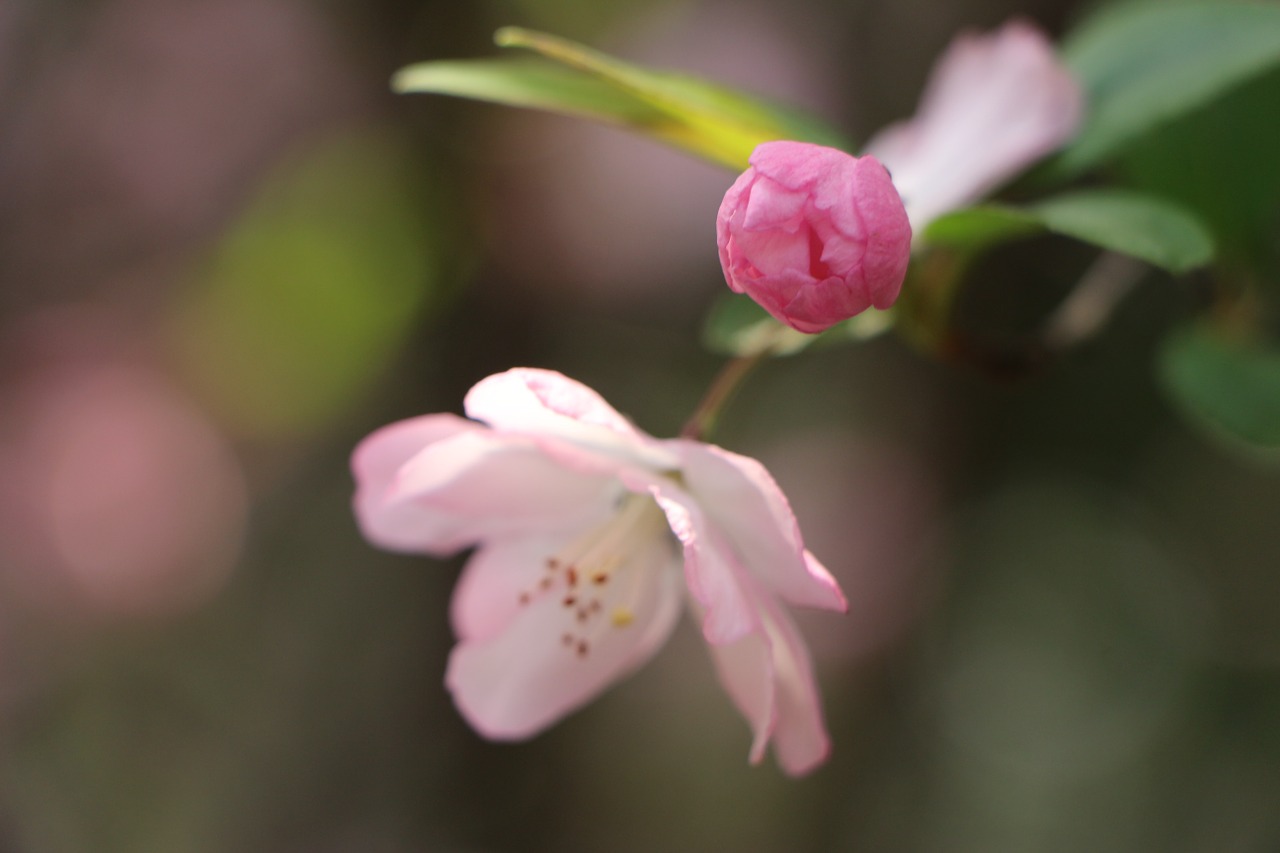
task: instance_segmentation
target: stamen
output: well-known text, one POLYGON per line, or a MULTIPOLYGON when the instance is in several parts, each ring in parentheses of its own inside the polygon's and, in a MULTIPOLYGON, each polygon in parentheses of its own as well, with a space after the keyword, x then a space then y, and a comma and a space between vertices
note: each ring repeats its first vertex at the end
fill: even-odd
POLYGON ((521 593, 520 601, 524 605, 543 592, 558 591, 562 605, 569 613, 570 624, 577 627, 561 635, 561 644, 582 660, 589 656, 591 643, 601 640, 607 631, 626 628, 636 620, 636 606, 648 584, 652 583, 645 556, 657 538, 667 533, 665 519, 655 502, 649 496, 624 494, 619 501, 617 513, 602 524, 588 531, 554 556, 545 559, 546 572, 532 593, 521 593), (600 591, 593 595, 582 594, 584 582, 600 591))

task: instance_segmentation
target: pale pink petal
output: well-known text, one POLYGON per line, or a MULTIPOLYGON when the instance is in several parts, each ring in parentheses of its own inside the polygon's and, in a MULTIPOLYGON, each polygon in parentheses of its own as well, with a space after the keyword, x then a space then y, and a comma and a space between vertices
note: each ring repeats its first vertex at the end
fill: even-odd
POLYGON ((1083 106, 1082 91, 1042 33, 1027 22, 1012 21, 990 35, 963 34, 954 41, 935 66, 916 115, 909 121, 888 127, 867 143, 866 152, 874 155, 890 170, 916 234, 941 214, 976 201, 1072 137, 1080 124, 1083 106))
POLYGON ((753 736, 749 759, 753 765, 762 760, 774 730, 777 704, 773 674, 772 653, 765 633, 758 631, 749 634, 728 645, 708 645, 723 687, 751 728, 753 736))
POLYGON ((357 503, 357 518, 366 537, 383 548, 447 554, 489 538, 565 528, 592 516, 617 493, 616 481, 608 475, 571 468, 547 455, 540 445, 528 439, 482 429, 460 433, 429 445, 401 466, 392 481, 379 491, 370 490, 357 503))
POLYGON ((752 603, 743 587, 745 571, 739 558, 696 501, 676 486, 665 484, 654 489, 655 498, 666 516, 670 529, 682 545, 685 577, 689 591, 703 612, 702 631, 707 642, 713 644, 731 643, 758 629, 758 618, 752 603))
POLYGON ((592 389, 555 371, 531 368, 516 368, 484 378, 469 391, 464 401, 464 408, 469 417, 482 421, 499 430, 560 439, 616 458, 627 459, 658 467, 670 464, 653 439, 637 429, 592 389))
POLYGON ((524 602, 548 593, 563 594, 564 580, 548 570, 548 561, 558 556, 573 539, 585 529, 605 523, 614 510, 612 505, 601 504, 598 516, 566 531, 540 533, 492 541, 482 545, 468 561, 454 590, 450 610, 451 622, 459 641, 482 640, 498 635, 524 607, 524 602))
POLYGON ((749 571, 764 583, 765 588, 792 604, 841 611, 848 607, 836 581, 817 560, 806 554, 800 530, 786 497, 766 469, 758 461, 713 446, 686 440, 674 440, 668 443, 680 454, 685 485, 726 538, 749 571))
POLYGON ((378 494, 387 488, 404 463, 431 444, 462 432, 483 429, 480 425, 452 414, 434 414, 399 421, 378 429, 360 442, 352 453, 351 468, 357 483, 357 503, 362 498, 378 494))
POLYGON ((357 521, 366 537, 376 544, 398 549, 416 549, 422 541, 412 528, 416 517, 402 518, 400 513, 388 511, 384 508, 387 496, 400 470, 407 461, 433 444, 466 432, 485 429, 480 425, 451 414, 435 414, 399 421, 377 430, 361 441, 352 453, 351 468, 356 484, 353 506, 357 521))
POLYGON ((751 756, 753 763, 762 759, 765 745, 771 742, 778 762, 787 773, 798 776, 810 772, 828 757, 830 744, 807 648, 787 613, 762 590, 751 589, 757 610, 761 614, 760 630, 732 644, 710 647, 722 682, 738 708, 751 725, 754 735, 751 756))
POLYGON ((516 740, 531 737, 597 696, 601 691, 648 660, 668 638, 681 608, 680 580, 669 541, 654 537, 645 548, 631 554, 629 562, 601 592, 606 596, 601 610, 585 622, 577 617, 576 607, 566 607, 559 596, 545 595, 531 602, 496 636, 460 643, 451 654, 445 681, 463 715, 480 734, 491 739, 516 740), (631 619, 624 624, 610 620, 616 607, 626 607, 631 619))

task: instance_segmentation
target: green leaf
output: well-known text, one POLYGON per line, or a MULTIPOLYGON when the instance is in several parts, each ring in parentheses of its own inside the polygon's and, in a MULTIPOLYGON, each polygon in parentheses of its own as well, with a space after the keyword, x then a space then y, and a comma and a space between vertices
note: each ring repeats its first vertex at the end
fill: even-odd
POLYGON ((623 125, 658 125, 668 121, 660 112, 635 98, 620 95, 614 86, 571 69, 528 58, 502 58, 429 62, 410 66, 398 72, 392 79, 392 89, 402 93, 428 93, 443 94, 513 106, 551 111, 623 125))
POLYGON ((1161 354, 1161 377, 1167 393, 1195 421, 1207 426, 1214 432, 1256 447, 1271 449, 1280 448, 1280 350, 1227 339, 1216 329, 1206 326, 1195 326, 1176 333, 1167 338, 1161 354))
POLYGON ((1039 233, 1044 229, 1043 223, 1031 212, 1010 207, 993 205, 981 205, 951 212, 934 220, 927 226, 922 241, 927 245, 938 245, 950 248, 976 250, 1000 243, 1039 233))
POLYGON ((181 370, 206 405, 238 435, 258 439, 294 438, 315 433, 353 406, 400 347, 425 309, 443 294, 438 246, 441 223, 421 194, 412 148, 400 139, 387 133, 367 131, 319 140, 282 164, 213 251, 200 282, 184 290, 168 316, 168 337, 181 370))
POLYGON ((1213 259, 1213 239, 1193 215, 1172 203, 1139 193, 1115 190, 1088 190, 1056 196, 1025 208, 985 205, 950 213, 930 223, 923 236, 923 242, 974 251, 1043 231, 1061 234, 1111 251, 1135 257, 1175 274, 1185 272, 1213 259))
POLYGON ((1176 274, 1207 264, 1213 257, 1213 239, 1194 216, 1176 205, 1153 197, 1128 191, 1098 190, 1061 195, 1036 204, 1032 210, 1050 231, 1142 260, 1176 274))
POLYGON ((444 94, 561 113, 625 127, 692 152, 738 171, 745 169, 750 152, 763 141, 790 139, 847 148, 847 141, 815 119, 693 77, 641 68, 562 38, 508 26, 494 35, 499 46, 525 48, 539 54, 543 60, 477 60, 421 63, 397 72, 391 84, 396 91, 444 94))
POLYGON ((1146 132, 1202 106, 1236 86, 1280 63, 1280 4, 1256 2, 1178 2, 1145 0, 1107 8, 1077 29, 1063 44, 1063 57, 1085 88, 1089 104, 1088 119, 1079 136, 1054 160, 1053 169, 1060 175, 1077 173, 1122 150, 1146 132))

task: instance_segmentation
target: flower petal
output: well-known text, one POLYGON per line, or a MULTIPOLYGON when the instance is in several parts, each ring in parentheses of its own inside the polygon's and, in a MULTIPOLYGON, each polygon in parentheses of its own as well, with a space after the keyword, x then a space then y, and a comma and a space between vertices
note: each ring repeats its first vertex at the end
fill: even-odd
POLYGON ((463 405, 468 416, 487 423, 496 429, 543 437, 556 437, 582 447, 594 449, 611 457, 638 461, 653 467, 670 467, 671 461, 661 451, 656 441, 637 429, 592 389, 555 371, 531 368, 516 368, 484 378, 468 392, 463 405))
POLYGON ((709 644, 732 643, 758 629, 758 620, 752 604, 743 590, 742 581, 746 572, 737 556, 694 499, 674 485, 663 484, 654 488, 653 495, 666 516, 670 528, 683 547, 684 573, 689 591, 703 612, 702 627, 704 637, 709 644))
POLYGON ((768 590, 795 605, 842 611, 847 610, 847 604, 835 580, 817 560, 806 553, 798 526, 786 497, 766 469, 759 462, 712 445, 678 439, 669 442, 682 457, 682 470, 686 485, 749 571, 764 583, 768 590))
POLYGON ((460 711, 480 734, 491 739, 514 740, 531 737, 587 702, 618 679, 647 661, 668 638, 681 607, 680 583, 669 541, 655 537, 641 550, 630 555, 625 581, 604 587, 610 597, 601 611, 584 624, 558 596, 545 595, 531 602, 496 636, 460 642, 451 654, 445 681, 460 711), (622 601, 630 618, 625 624, 610 621, 610 612, 622 601))
POLYGON ((797 776, 810 772, 823 762, 829 754, 830 744, 807 648, 789 616, 768 594, 749 583, 748 590, 761 617, 760 630, 729 645, 711 645, 711 652, 723 685, 753 729, 752 763, 761 761, 766 744, 772 742, 778 762, 788 774, 797 776))
POLYGON ((384 509, 387 494, 404 464, 429 446, 463 433, 484 429, 480 425, 451 414, 435 414, 399 421, 377 430, 361 441, 352 453, 351 468, 357 486, 353 502, 356 518, 365 536, 376 544, 394 548, 404 547, 413 548, 413 544, 397 544, 414 538, 399 514, 384 509))
POLYGON ((914 233, 920 234, 927 223, 942 214, 979 199, 1036 160, 1060 146, 1076 132, 1082 117, 1083 98, 1079 85, 1055 55, 1053 47, 1036 27, 1016 19, 990 35, 963 34, 955 40, 935 65, 916 115, 909 121, 888 127, 866 144, 865 152, 873 154, 888 168, 906 206, 914 233))
POLYGON ((562 552, 567 544, 580 535, 582 530, 605 522, 613 510, 612 506, 601 505, 599 517, 587 521, 583 526, 556 533, 536 534, 492 541, 482 545, 468 561, 454 590, 450 610, 451 622, 458 639, 465 641, 488 639, 501 633, 524 608, 521 602, 545 592, 538 585, 550 576, 547 569, 548 560, 562 552))
POLYGON ((426 447, 400 467, 395 478, 379 493, 372 493, 356 507, 366 537, 383 547, 445 555, 486 539, 566 528, 594 516, 617 492, 616 481, 607 474, 566 466, 563 459, 573 453, 573 448, 561 448, 556 458, 549 457, 543 447, 527 438, 481 429, 460 433, 426 447))

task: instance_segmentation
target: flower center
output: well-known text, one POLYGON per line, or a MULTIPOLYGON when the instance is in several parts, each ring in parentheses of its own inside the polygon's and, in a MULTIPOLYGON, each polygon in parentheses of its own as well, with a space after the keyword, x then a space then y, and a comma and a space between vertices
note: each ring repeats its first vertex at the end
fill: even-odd
POLYGON ((636 608, 645 584, 654 581, 644 569, 651 564, 655 547, 665 547, 670 536, 665 517, 651 496, 627 493, 620 502, 616 513, 601 525, 591 529, 544 562, 545 571, 534 590, 522 592, 518 600, 524 606, 545 595, 558 595, 568 623, 561 639, 563 647, 584 659, 603 631, 626 629, 636 618, 636 608))

